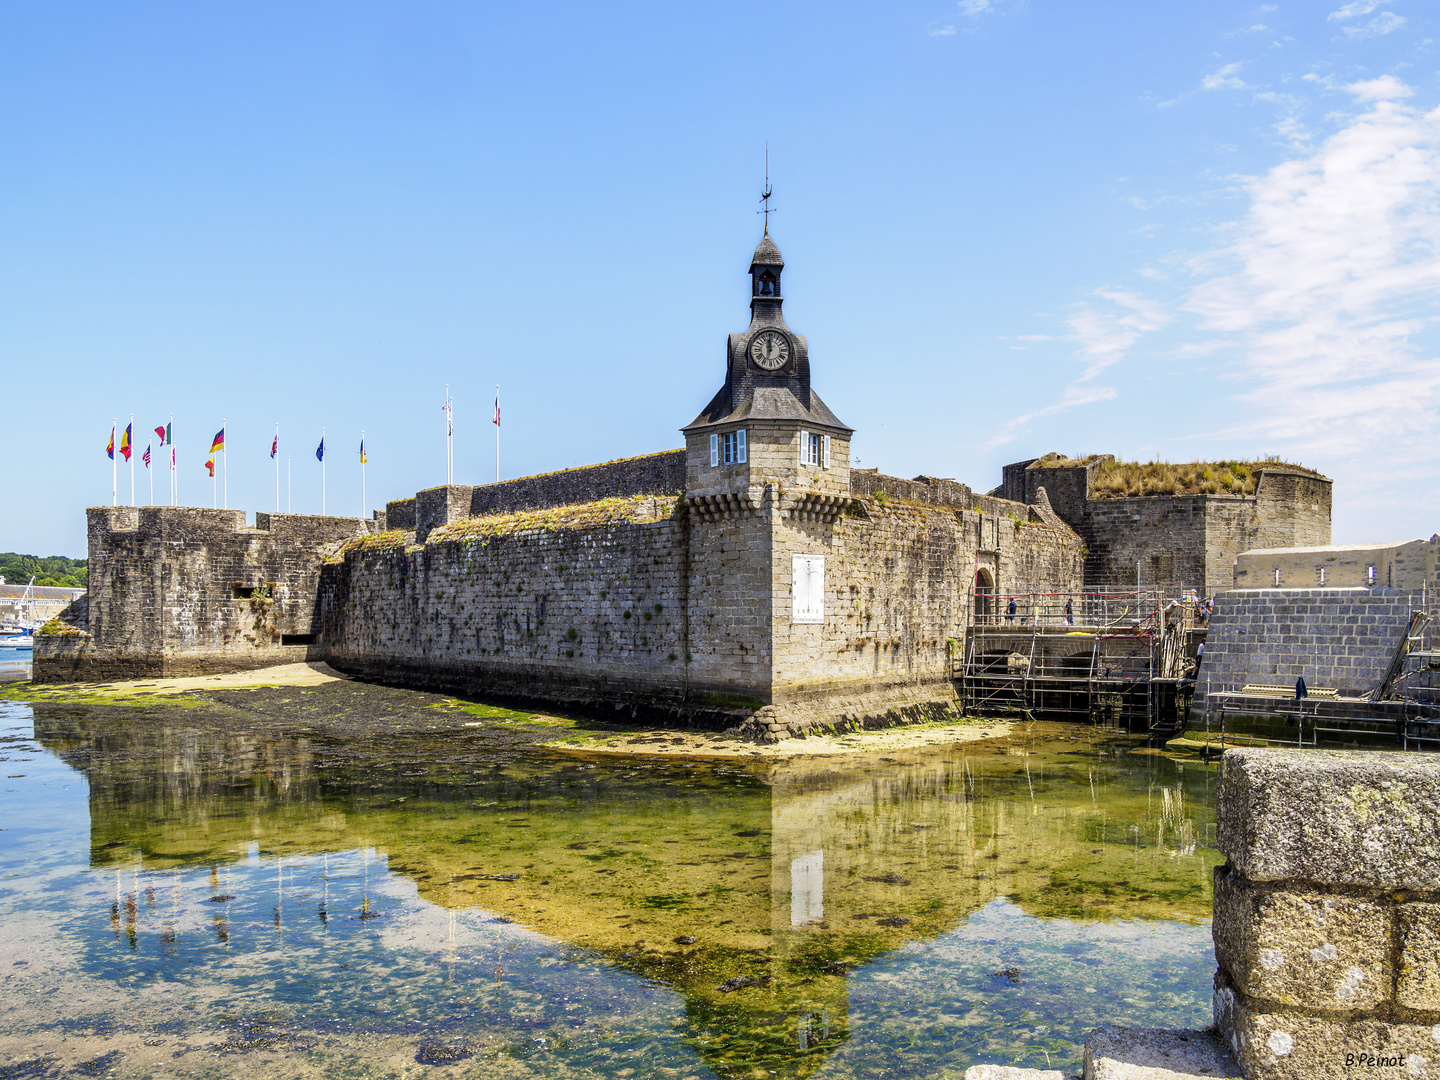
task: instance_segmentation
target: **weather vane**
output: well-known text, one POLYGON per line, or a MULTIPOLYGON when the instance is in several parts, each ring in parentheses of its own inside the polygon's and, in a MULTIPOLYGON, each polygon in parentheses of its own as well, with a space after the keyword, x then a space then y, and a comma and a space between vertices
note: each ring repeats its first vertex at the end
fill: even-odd
POLYGON ((768 201, 772 194, 772 189, 768 177, 768 139, 765 145, 765 181, 764 190, 760 201, 765 204, 763 210, 756 212, 763 214, 765 218, 765 235, 768 236, 768 214, 776 211, 768 206, 768 201))

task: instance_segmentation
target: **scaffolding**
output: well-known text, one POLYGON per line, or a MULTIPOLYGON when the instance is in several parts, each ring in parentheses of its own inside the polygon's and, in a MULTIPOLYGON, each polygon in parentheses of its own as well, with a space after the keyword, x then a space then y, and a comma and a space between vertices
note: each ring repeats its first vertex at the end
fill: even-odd
POLYGON ((1192 599, 1169 599, 1158 589, 1093 590, 1081 593, 1036 593, 1004 594, 978 587, 964 652, 955 673, 966 710, 979 714, 1021 712, 1037 717, 1089 721, 1130 730, 1157 733, 1176 730, 1187 708, 1194 678, 1187 679, 1187 634, 1193 629, 1195 606, 1192 599))

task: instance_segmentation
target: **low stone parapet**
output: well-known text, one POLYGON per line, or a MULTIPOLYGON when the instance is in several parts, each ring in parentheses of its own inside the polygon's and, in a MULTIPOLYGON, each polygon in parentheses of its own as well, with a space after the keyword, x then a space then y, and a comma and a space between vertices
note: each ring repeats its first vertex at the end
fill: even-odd
POLYGON ((1403 753, 1237 749, 1225 753, 1218 791, 1218 841, 1227 863, 1215 869, 1214 936, 1218 967, 1214 1007, 1217 1028, 1247 1078, 1308 1079, 1357 1076, 1440 1077, 1440 757, 1403 753))

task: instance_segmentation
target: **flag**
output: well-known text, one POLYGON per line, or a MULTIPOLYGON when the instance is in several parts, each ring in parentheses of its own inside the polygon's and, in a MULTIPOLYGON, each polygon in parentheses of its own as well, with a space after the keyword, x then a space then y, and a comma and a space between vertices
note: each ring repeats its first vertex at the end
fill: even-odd
POLYGON ((107 448, 107 454, 110 459, 114 460, 115 446, 115 427, 112 425, 112 431, 107 448))
POLYGON ((173 446, 173 439, 172 424, 168 423, 165 426, 165 443, 173 446))
POLYGON ((323 463, 324 451, 324 439, 323 436, 316 450, 316 458, 323 463))
POLYGON ((159 444, 162 446, 166 445, 167 439, 166 427, 162 425, 163 426, 157 426, 154 430, 159 440, 159 444))
POLYGON ((362 465, 367 463, 367 459, 365 451, 364 441, 363 438, 360 444, 360 462, 362 465))
POLYGON ((214 478, 214 459, 213 454, 204 462, 210 477, 214 478))
POLYGON ((120 445, 120 451, 124 459, 128 462, 130 459, 132 451, 131 442, 131 425, 127 425, 127 427, 122 434, 120 445))
POLYGON ((495 402, 494 416, 492 421, 497 427, 501 425, 501 416, 499 399, 497 391, 495 402))
POLYGON ((447 437, 453 435, 453 414, 451 401, 447 398, 446 403, 442 405, 442 410, 447 414, 447 437))
POLYGON ((142 456, 142 460, 147 470, 150 466, 151 462, 151 447, 147 443, 147 447, 142 456))
POLYGON ((278 452, 278 433, 273 438, 270 456, 272 459, 276 457, 278 452))
POLYGON ((212 441, 212 445, 209 452, 212 455, 218 451, 222 451, 225 446, 225 431, 223 427, 216 434, 212 441))

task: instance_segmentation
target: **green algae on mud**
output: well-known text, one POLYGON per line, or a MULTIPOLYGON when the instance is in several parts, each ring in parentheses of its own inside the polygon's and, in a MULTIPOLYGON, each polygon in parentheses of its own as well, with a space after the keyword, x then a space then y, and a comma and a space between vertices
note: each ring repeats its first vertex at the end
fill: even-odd
MULTIPOLYGON (((321 690, 222 691, 184 713, 35 706, 37 743, 85 778, 86 856, 77 878, 106 885, 76 911, 77 971, 95 985, 224 997, 230 1025, 273 1009, 285 1028, 319 1041, 304 1057, 357 1052, 352 1037, 474 1040, 468 1066, 477 1075, 647 1074, 786 1075, 933 1075, 985 1060, 1061 1064, 1075 1059, 1079 1025, 1132 1014, 1137 993, 1158 1022, 1192 1023, 1209 998, 1204 958, 1148 960, 1153 940, 1204 941, 1214 853, 1210 766, 1128 754, 1134 741, 1084 729, 1039 724, 992 743, 778 761, 707 761, 546 749, 556 730, 525 714, 344 682, 321 690), (1114 1017, 1096 1011, 1113 994, 1131 999, 1114 1017), (449 920, 451 945, 419 944, 449 920), (1021 991, 990 972, 1022 969, 1021 991), (1108 966, 1127 972, 1126 985, 1106 981, 1108 966), (256 965, 276 974, 255 984, 256 965)), ((172 1021, 191 1041, 224 1033, 182 1016, 172 1021)), ((52 1021, 32 1011, 25 1021, 42 1037, 52 1021)), ((282 1040, 263 1053, 302 1056, 282 1040)))

